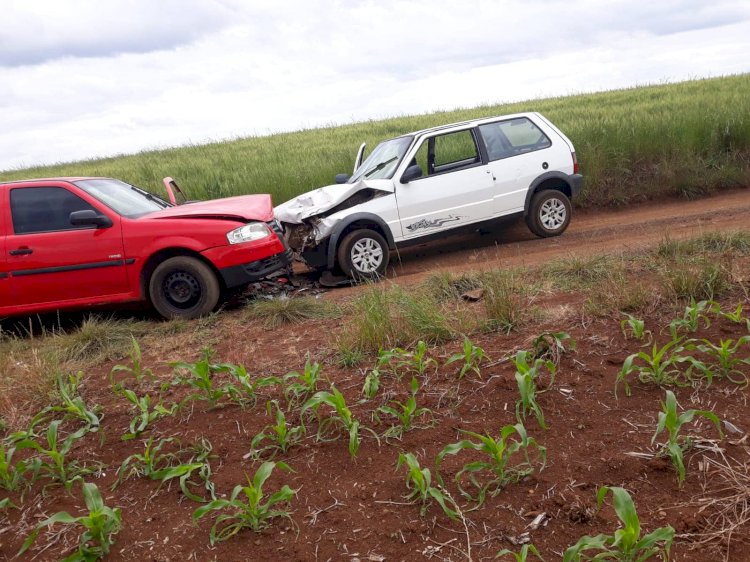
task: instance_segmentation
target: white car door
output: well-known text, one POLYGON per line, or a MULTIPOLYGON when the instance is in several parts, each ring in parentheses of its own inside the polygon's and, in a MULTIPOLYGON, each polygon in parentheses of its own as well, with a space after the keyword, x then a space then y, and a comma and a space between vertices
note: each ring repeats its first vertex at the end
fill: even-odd
POLYGON ((528 189, 533 180, 549 168, 549 159, 554 156, 549 154, 552 143, 542 130, 526 117, 520 117, 481 125, 479 130, 486 147, 489 160, 488 166, 491 171, 495 184, 493 215, 498 216, 523 210, 528 189))
POLYGON ((483 162, 478 147, 475 129, 465 129, 458 131, 434 135, 426 138, 407 156, 410 165, 416 163, 422 168, 422 176, 402 185, 396 176, 396 197, 404 239, 414 238, 492 217, 494 185, 491 172, 483 162))

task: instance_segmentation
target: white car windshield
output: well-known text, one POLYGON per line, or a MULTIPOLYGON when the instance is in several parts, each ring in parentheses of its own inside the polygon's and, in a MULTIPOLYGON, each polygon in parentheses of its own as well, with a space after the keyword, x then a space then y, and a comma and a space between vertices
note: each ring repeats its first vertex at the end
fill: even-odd
POLYGON ((413 140, 412 136, 405 136, 383 142, 379 144, 355 172, 352 177, 348 180, 348 183, 355 183, 363 179, 390 179, 393 175, 400 162, 413 140))
POLYGON ((172 205, 162 199, 137 187, 115 179, 92 179, 74 182, 77 186, 122 216, 135 217, 163 209, 172 205))

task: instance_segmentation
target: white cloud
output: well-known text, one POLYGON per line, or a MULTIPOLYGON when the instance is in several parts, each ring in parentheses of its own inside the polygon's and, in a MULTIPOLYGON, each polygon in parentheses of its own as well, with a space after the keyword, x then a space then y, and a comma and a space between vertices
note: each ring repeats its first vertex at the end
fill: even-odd
MULTIPOLYGON (((710 5, 700 1, 630 2, 493 1, 477 0, 457 3, 447 0, 383 1, 289 1, 277 5, 233 0, 183 0, 180 4, 168 2, 101 2, 73 17, 55 4, 36 2, 27 6, 48 6, 37 14, 13 1, 11 17, 48 30, 49 39, 41 51, 3 30, 0 43, 0 169, 90 157, 200 141, 447 108, 611 88, 662 81, 750 71, 750 7, 741 2, 716 2, 710 5), (15 57, 44 53, 40 63, 2 66, 8 43, 15 57), (165 39, 135 41, 149 34, 158 35, 163 26, 165 39), (78 52, 83 32, 89 32, 86 52, 78 52), (125 48, 121 39, 134 39, 125 48)), ((93 3, 76 0, 77 7, 93 3)))
POLYGON ((127 0, 123 1, 79 0, 4 0, 2 29, 0 33, 0 66, 19 66, 36 64, 67 57, 100 57, 132 52, 139 53, 171 48, 175 46, 188 43, 205 34, 225 26, 233 19, 234 11, 217 0, 127 0))

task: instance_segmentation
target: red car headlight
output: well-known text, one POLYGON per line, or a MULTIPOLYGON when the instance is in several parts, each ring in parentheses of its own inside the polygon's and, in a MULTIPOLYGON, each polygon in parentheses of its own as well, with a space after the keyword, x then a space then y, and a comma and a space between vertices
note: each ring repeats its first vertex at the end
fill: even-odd
POLYGON ((271 235, 271 232, 269 228, 265 223, 257 222, 252 222, 237 228, 227 233, 227 239, 230 244, 235 244, 253 241, 262 239, 271 235))

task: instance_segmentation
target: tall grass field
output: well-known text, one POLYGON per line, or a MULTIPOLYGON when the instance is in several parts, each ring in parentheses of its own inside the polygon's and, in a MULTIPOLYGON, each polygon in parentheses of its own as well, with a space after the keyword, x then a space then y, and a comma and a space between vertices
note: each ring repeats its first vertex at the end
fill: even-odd
POLYGON ((661 196, 699 197, 721 189, 750 185, 750 74, 570 96, 417 115, 160 150, 148 151, 130 155, 1 172, 0 180, 57 176, 112 176, 159 193, 163 176, 173 176, 192 199, 205 199, 252 193, 271 193, 276 204, 308 190, 332 183, 335 173, 350 172, 359 143, 367 142, 370 149, 379 141, 416 130, 457 121, 525 111, 539 111, 552 120, 573 141, 587 184, 577 203, 582 206, 620 205, 661 196))

